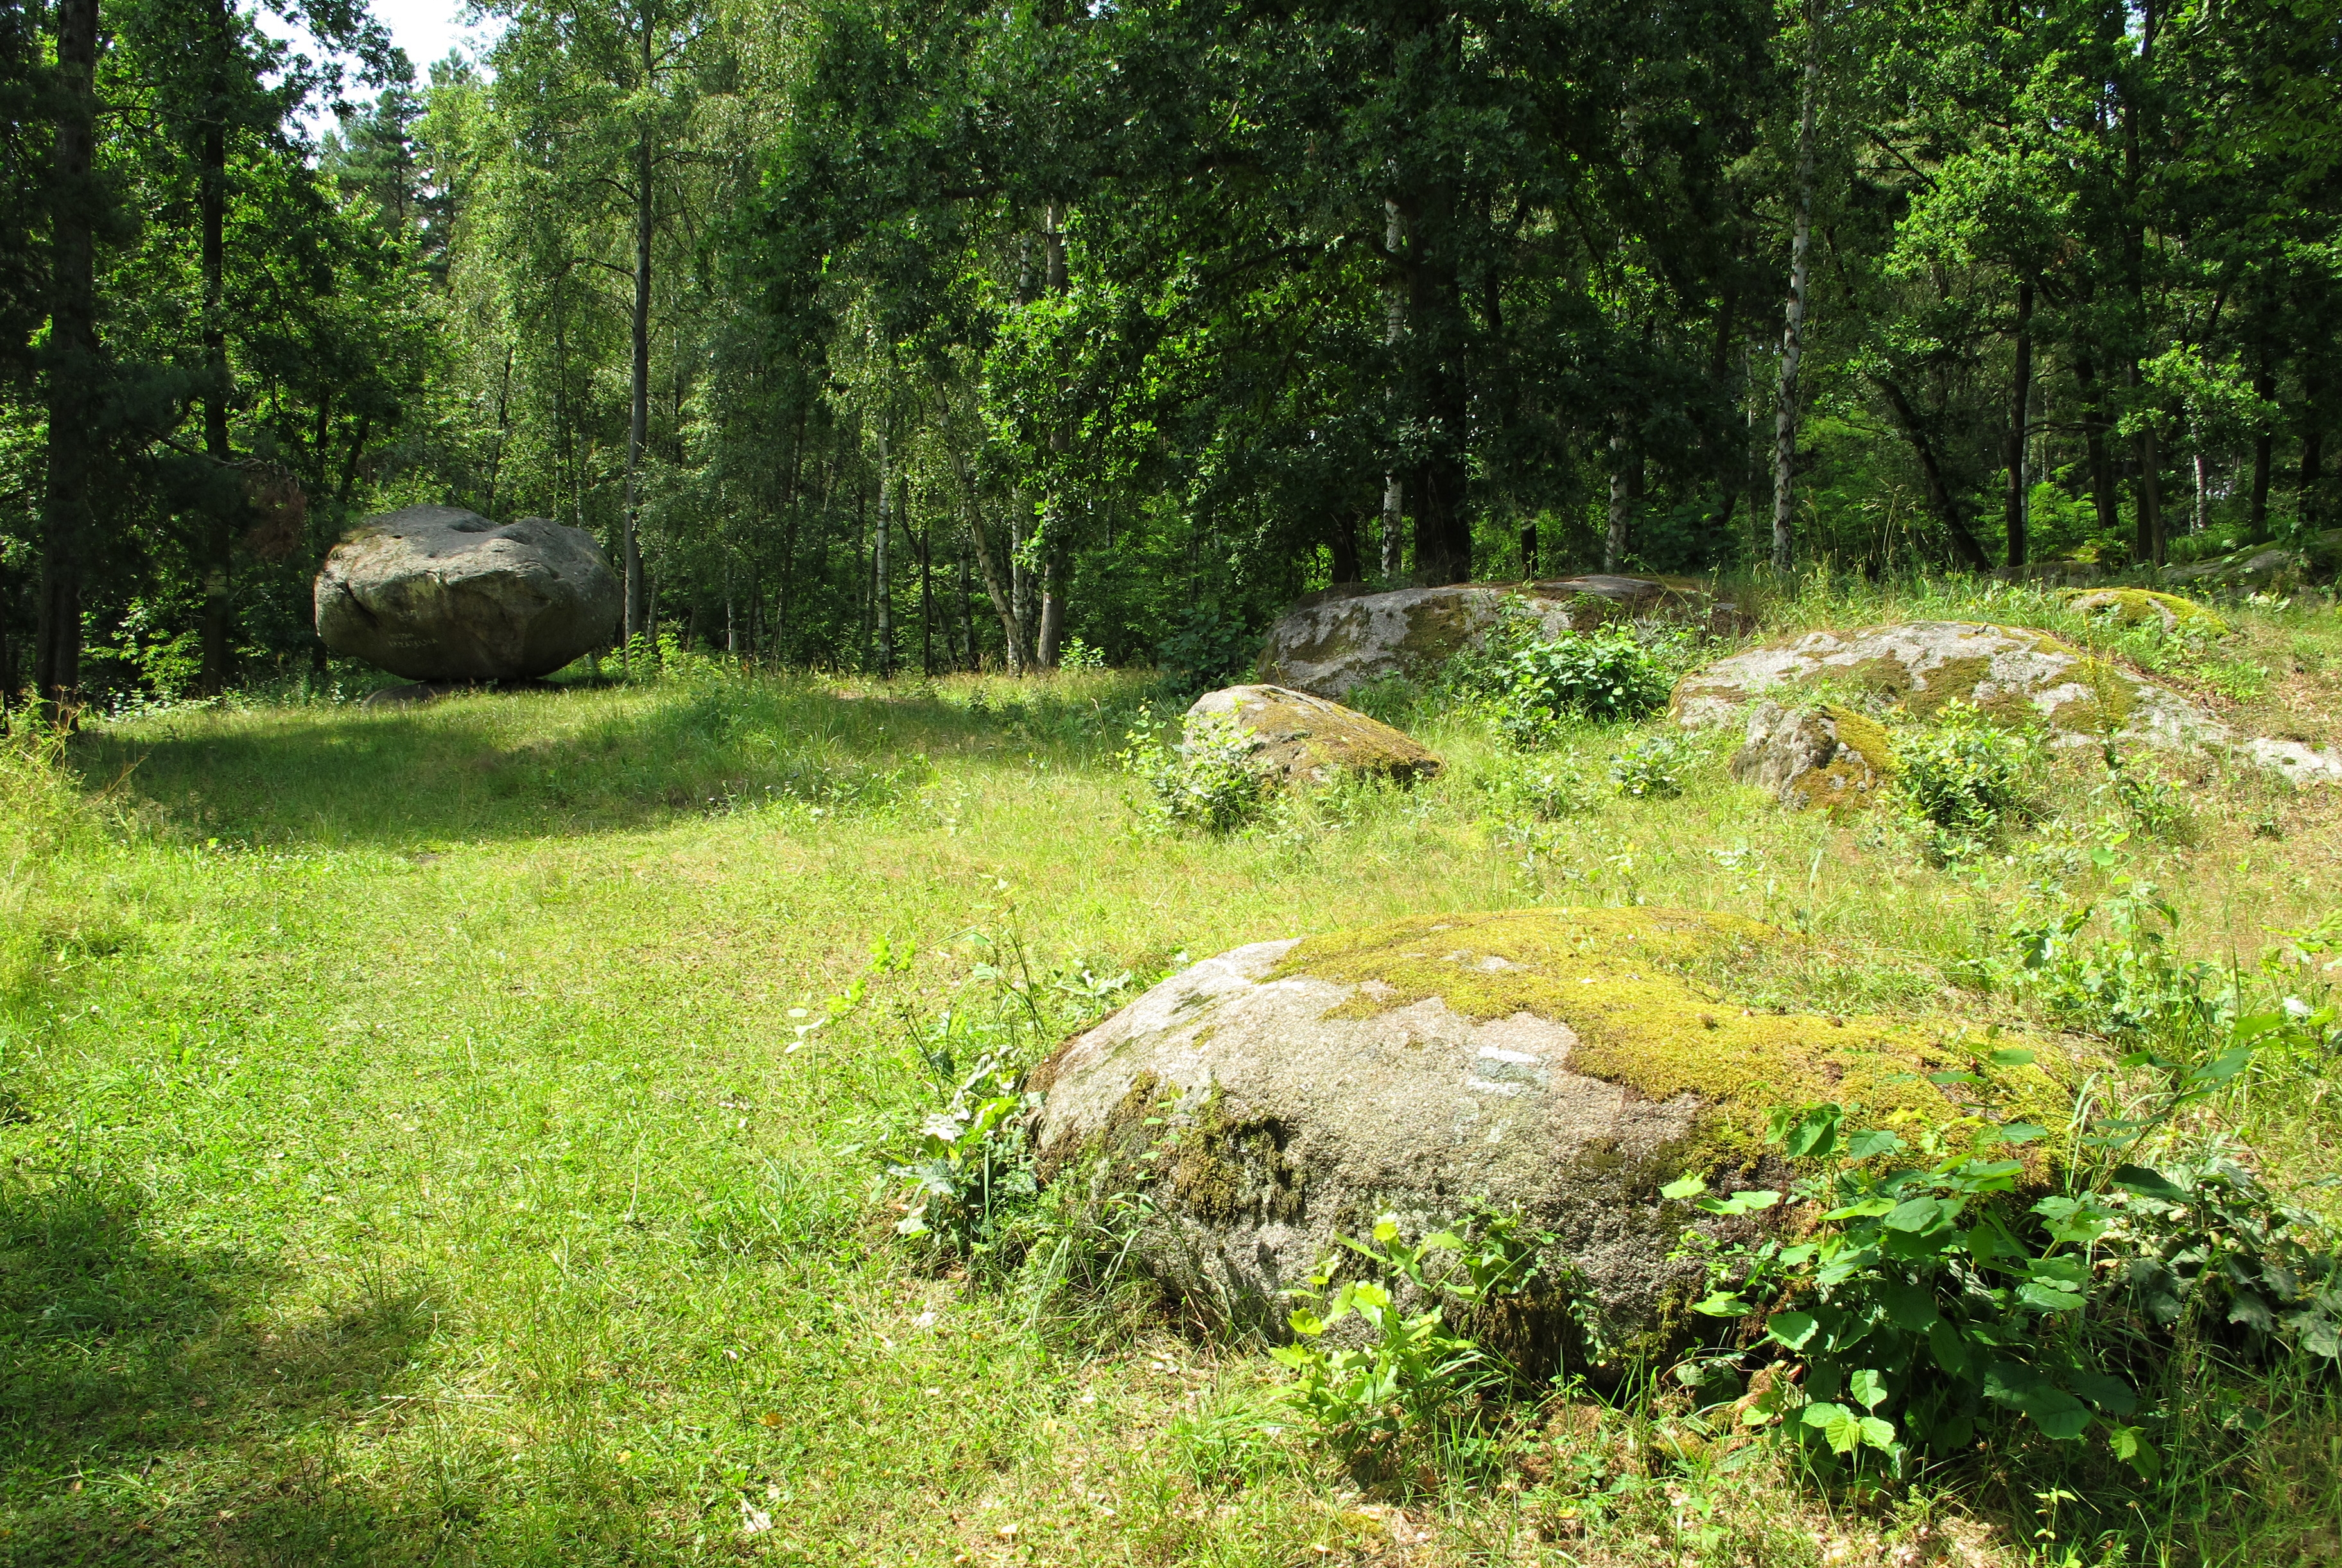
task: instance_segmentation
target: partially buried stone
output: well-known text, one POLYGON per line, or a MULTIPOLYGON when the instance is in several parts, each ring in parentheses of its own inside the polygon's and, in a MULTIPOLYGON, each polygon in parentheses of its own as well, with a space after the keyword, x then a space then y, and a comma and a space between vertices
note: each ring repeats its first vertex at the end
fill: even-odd
POLYGON ((1329 783, 1344 774, 1386 777, 1404 784, 1432 777, 1441 772, 1442 759, 1400 731, 1327 699, 1272 685, 1244 685, 1206 694, 1188 709, 1187 724, 1216 717, 1237 728, 1251 731, 1250 755, 1254 764, 1287 783, 1329 783))
POLYGON ((1746 743, 1730 764, 1734 778, 1768 790, 1785 804, 1798 809, 1859 810, 1877 804, 1896 770, 1890 737, 1883 725, 1866 716, 1827 703, 1802 708, 1767 701, 1751 713, 1746 743))
POLYGON ((512 681, 547 675, 609 641, 620 605, 620 586, 598 546, 586 532, 543 518, 524 518, 501 525, 458 507, 418 506, 365 520, 332 551, 314 587, 317 630, 329 648, 421 683, 512 681))
MULTIPOLYGON (((1242 946, 1175 974, 1045 1061, 1029 1085, 1045 1094, 1033 1125, 1044 1178, 1145 1194, 1133 1255, 1197 1312, 1283 1335, 1289 1299, 1320 1260, 1390 1213, 1410 1239, 1462 1221, 1476 1203, 1522 1213, 1530 1230, 1552 1233, 1549 1281, 1575 1283, 1552 1313, 1596 1310, 1616 1336, 1664 1332, 1668 1303, 1700 1286, 1702 1268, 1676 1244, 1686 1224, 1746 1234, 1752 1222, 1714 1220, 1658 1192, 1688 1169, 1754 1187, 1769 1108, 1832 1098, 1926 1124, 1966 1114, 1965 1090, 1927 1078, 1967 1064, 1957 1031, 1921 1020, 1746 1009, 1732 1000, 1730 975, 1800 939, 1749 920, 1697 911, 1639 907, 1431 915, 1314 938, 1242 946)), ((2010 1103, 1995 1114, 2047 1116, 2058 1092, 2037 1064, 2003 1074, 2010 1103)))

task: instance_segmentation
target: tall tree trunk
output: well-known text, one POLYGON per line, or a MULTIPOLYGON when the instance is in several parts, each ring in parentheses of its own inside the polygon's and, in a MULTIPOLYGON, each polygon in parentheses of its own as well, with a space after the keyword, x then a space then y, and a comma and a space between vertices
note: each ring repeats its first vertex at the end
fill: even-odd
POLYGON ((1627 541, 1629 513, 1629 490, 1626 461, 1626 436, 1615 430, 1608 441, 1609 456, 1608 494, 1603 565, 1606 574, 1620 571, 1627 541))
MULTIPOLYGON (((2134 563, 2162 564, 2166 555, 2160 480, 2160 454, 2157 435, 2151 420, 2142 424, 2135 438, 2134 446, 2137 467, 2137 511, 2133 556, 2134 563)), ((2140 368, 2134 360, 2130 369, 2131 385, 2135 391, 2144 384, 2140 368)))
POLYGON ((1927 486, 1929 508, 1947 531, 1956 560, 1975 570, 1986 570, 1990 563, 1969 527, 1958 497, 1947 479, 1931 435, 1904 388, 1890 375, 1873 371, 1869 377, 1880 390, 1913 450, 1927 486))
POLYGON ((893 499, 887 434, 883 426, 876 434, 878 463, 878 504, 874 552, 875 565, 873 585, 878 670, 882 676, 892 674, 894 666, 894 635, 891 596, 890 545, 894 522, 893 499))
POLYGON ((955 474, 962 488, 966 509, 966 530, 978 564, 988 597, 1003 626, 1006 661, 1011 674, 1022 674, 1028 665, 1024 633, 1010 582, 1005 582, 988 544, 975 479, 964 457, 956 451, 951 454, 955 474))
MULTIPOLYGON (((1056 668, 1065 614, 1064 589, 1066 519, 1064 497, 1062 464, 1070 446, 1069 434, 1061 421, 1052 426, 1049 440, 1059 466, 1059 475, 1053 480, 1041 519, 1037 546, 1040 593, 1036 654, 1037 664, 1045 671, 1056 668)), ((1045 278, 1046 290, 1053 297, 1064 295, 1068 287, 1061 207, 1053 202, 1045 207, 1045 278)))
POLYGON ((2018 283, 2011 414, 2006 456, 2007 477, 2004 516, 2007 565, 2014 572, 2028 564, 2028 492, 2026 463, 2033 380, 2033 348, 2032 322, 2035 300, 2035 282, 2028 276, 2018 283))
MULTIPOLYGON (((2255 432, 2248 507, 2248 542, 2260 543, 2267 540, 2267 506, 2273 455, 2274 432, 2265 424, 2255 432)), ((2254 385, 2255 394, 2265 403, 2274 400, 2276 390, 2275 377, 2265 343, 2254 385)))
POLYGON ((2117 478, 2107 441, 2110 423, 2107 417, 2104 390, 2090 355, 2077 353, 2073 365, 2080 396, 2086 458, 2098 532, 2102 538, 2114 538, 2120 531, 2117 478))
POLYGON ((934 604, 931 553, 932 521, 916 536, 920 573, 921 614, 921 669, 924 675, 931 677, 935 673, 933 641, 934 604))
POLYGON ((1472 564, 1468 482, 1469 386, 1465 373, 1466 337, 1457 254, 1457 199, 1454 186, 1436 181, 1424 188, 1408 214, 1412 254, 1408 305, 1417 422, 1426 446, 1412 474, 1416 578, 1426 586, 1470 581, 1472 564))
POLYGON ((2314 383, 2305 388, 2303 427, 2297 484, 2297 526, 2305 531, 2315 528, 2321 520, 2318 489, 2322 477, 2323 434, 2320 403, 2320 387, 2314 383))
POLYGON ((33 680, 36 705, 52 720, 68 720, 78 694, 82 633, 81 588, 91 510, 91 392, 97 363, 95 321, 92 166, 96 108, 94 87, 98 0, 57 0, 56 62, 60 98, 53 147, 52 190, 51 323, 47 348, 46 471, 33 680))
POLYGON ((1806 7, 1807 55, 1801 85, 1789 291, 1775 403, 1774 504, 1771 563, 1776 570, 1787 571, 1791 563, 1794 526, 1796 461, 1801 387, 1799 378, 1807 315, 1814 189, 1815 138, 1821 72, 1820 7, 1817 0, 1809 0, 1806 7))
POLYGON ((198 198, 203 299, 201 330, 205 370, 204 422, 205 451, 218 470, 212 474, 204 541, 205 576, 197 691, 213 696, 225 691, 232 680, 232 550, 240 495, 234 484, 227 418, 232 390, 225 345, 224 290, 226 128, 224 119, 230 18, 225 0, 208 0, 204 46, 211 57, 209 116, 199 135, 198 198))
MULTIPOLYGON (((1395 367, 1406 325, 1406 298, 1402 267, 1402 249, 1405 239, 1404 219, 1396 201, 1385 199, 1386 262, 1392 270, 1392 280, 1385 285, 1385 342, 1395 367)), ((1381 574, 1386 585, 1396 585, 1402 571, 1404 544, 1404 483, 1396 462, 1386 469, 1381 505, 1380 556, 1381 574)), ((1395 414, 1399 406, 1395 392, 1386 399, 1387 414, 1395 414)))
MULTIPOLYGON (((649 335, 652 282, 654 149, 651 131, 646 124, 639 134, 636 161, 634 285, 631 326, 631 405, 623 525, 625 634, 628 648, 646 626, 646 595, 639 539, 641 466, 647 438, 649 391, 649 335)), ((645 12, 640 42, 643 90, 650 89, 653 65, 651 23, 645 12)))

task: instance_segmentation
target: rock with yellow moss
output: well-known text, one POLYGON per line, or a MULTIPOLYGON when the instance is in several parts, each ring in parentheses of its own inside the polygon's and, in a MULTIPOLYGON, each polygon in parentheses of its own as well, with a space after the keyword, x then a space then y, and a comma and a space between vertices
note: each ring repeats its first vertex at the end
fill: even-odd
POLYGON ((1517 596, 1531 607, 1546 637, 1556 637, 1619 619, 1697 620, 1736 616, 1734 606, 1718 604, 1695 580, 1599 574, 1511 584, 1471 584, 1375 592, 1347 584, 1312 594, 1297 603, 1270 628, 1257 673, 1260 680, 1338 700, 1364 684, 1392 676, 1427 678, 1455 654, 1483 644, 1487 632, 1499 623, 1506 599, 1517 596))
POLYGON ((1857 711, 1927 719, 1957 701, 2011 728, 2040 727, 2053 744, 2077 745, 2111 742, 2178 749, 2227 741, 2227 727, 2180 695, 2040 631, 1972 623, 1911 622, 1847 632, 1818 631, 1745 651, 1703 668, 1677 683, 1671 711, 1684 728, 1704 728, 1730 722, 1760 700, 1789 704, 1830 701, 1857 711))
POLYGON ((1750 717, 1747 742, 1730 764, 1734 778, 1766 788, 1794 809, 1864 810, 1879 801, 1897 770, 1888 731, 1876 720, 1832 703, 1800 706, 1761 702, 1750 717))
POLYGON ((1251 764, 1286 783, 1329 784, 1343 774, 1375 776, 1406 784, 1437 775, 1444 764, 1439 757, 1398 730, 1327 699, 1273 685, 1245 685, 1206 694, 1188 709, 1186 723, 1213 718, 1247 733, 1251 764))
MULTIPOLYGON (((1700 1280, 1697 1266, 1670 1258, 1683 1225, 1715 1223, 1658 1191, 1689 1168, 1743 1182, 1754 1174, 1769 1108, 1822 1099, 1860 1100, 1877 1114, 1940 1123, 1963 1114, 1962 1086, 1940 1087, 1925 1075, 1968 1064, 1958 1028, 1904 1019, 1777 1011, 1744 1005, 1735 994, 1798 940, 1753 921, 1695 911, 1639 908, 1528 911, 1419 917, 1324 937, 1243 946, 1181 972, 1053 1054, 1032 1080, 1044 1095, 1034 1127, 1045 1179, 1133 1182, 1150 1197, 1136 1251, 1158 1279, 1206 1313, 1278 1332, 1293 1289, 1343 1237, 1364 1237, 1385 1213, 1413 1235, 1449 1223, 1477 1201, 1524 1210, 1620 1333, 1659 1331, 1700 1280)), ((2011 1073, 2017 1113, 2050 1115, 2058 1093, 2037 1065, 2011 1073)))
POLYGON ((2083 615, 2107 619, 2125 627, 2156 623, 2167 635, 2224 637, 2230 629, 2221 618, 2204 606, 2179 595, 2136 587, 2066 588, 2058 593, 2067 609, 2083 615))

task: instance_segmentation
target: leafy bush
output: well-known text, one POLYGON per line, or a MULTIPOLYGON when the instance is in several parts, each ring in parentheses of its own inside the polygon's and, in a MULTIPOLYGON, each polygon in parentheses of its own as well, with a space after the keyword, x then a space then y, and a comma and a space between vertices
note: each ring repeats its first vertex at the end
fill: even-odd
POLYGON ((1523 706, 1576 714, 1600 723, 1635 720, 1666 704, 1671 683, 1666 665, 1656 648, 1629 631, 1603 629, 1532 644, 1515 654, 1508 665, 1512 691, 1523 706))
POLYGON ((1861 1467, 1867 1455, 1900 1478, 1926 1455, 1947 1455, 2020 1418, 2052 1441, 2102 1432, 2110 1454, 2152 1482, 2161 1466, 2157 1433, 2185 1415, 2150 1388, 2184 1332, 2200 1344, 2220 1337, 2247 1361, 2294 1350, 2330 1363, 2342 1353, 2342 1276, 2331 1243, 2219 1148, 2191 1147, 2173 1120, 2246 1072, 2263 1041, 2288 1027, 2282 1014, 2239 1027, 2222 1054, 2189 1066, 2140 1055, 2124 1064, 2153 1071, 2153 1088, 2115 1115, 2087 1092, 2057 1130, 1997 1118, 1997 1070, 2031 1060, 2025 1051, 1996 1050, 1936 1080, 1959 1085, 1986 1107, 1961 1148, 1951 1132, 1858 1126, 1855 1108, 1827 1103, 1773 1113, 1770 1140, 1808 1173, 1792 1186, 1711 1196, 1694 1174, 1662 1190, 1718 1216, 1755 1213, 1787 1200, 1820 1216, 1803 1237, 1723 1246, 1687 1230, 1686 1247, 1709 1258, 1712 1292, 1695 1310, 1736 1323, 1733 1339, 1776 1361, 1731 1417, 1741 1426, 1777 1426, 1818 1458, 1861 1467), (2061 1190, 2038 1196, 2044 1164, 2010 1153, 2036 1144, 2062 1151, 2061 1190), (2165 1157, 2147 1161, 2139 1151, 2164 1134, 2165 1157))
POLYGON ((1637 798, 1670 798, 1682 793, 1682 769, 1690 759, 1690 750, 1680 738, 1665 735, 1650 735, 1637 738, 1610 758, 1609 775, 1618 794, 1637 798))
POLYGON ((1170 725, 1148 712, 1130 729, 1116 761, 1146 787, 1147 798, 1137 806, 1143 822, 1160 832, 1195 828, 1216 836, 1234 832, 1257 820, 1273 794, 1272 778, 1254 761, 1252 730, 1225 714, 1207 714, 1186 723, 1180 744, 1170 744, 1170 725))
POLYGON ((1447 1322, 1451 1309, 1468 1313, 1528 1288, 1539 1275, 1538 1251, 1553 1238, 1525 1230, 1520 1215, 1481 1207, 1475 1209, 1462 1235, 1437 1231, 1411 1245, 1400 1241, 1396 1218, 1385 1215, 1374 1227, 1371 1243, 1336 1238, 1382 1277, 1333 1281, 1344 1263, 1339 1255, 1322 1261, 1307 1287, 1286 1293, 1293 1298, 1320 1303, 1324 1310, 1296 1309, 1287 1321, 1296 1341, 1271 1353, 1298 1374, 1289 1395, 1348 1465, 1372 1480, 1403 1474, 1428 1446, 1468 1444, 1479 1397, 1510 1378, 1505 1363, 1447 1322), (1366 1343, 1326 1348, 1328 1332, 1354 1315, 1366 1332, 1366 1343))
POLYGON ((1496 814, 1506 820, 1553 821, 1578 813, 1589 805, 1594 791, 1576 755, 1573 752, 1557 757, 1550 755, 1509 756, 1499 759, 1474 780, 1496 814))
POLYGON ((2027 818, 2032 812, 2024 784, 2032 751, 2025 738, 1990 725, 1974 707, 1956 702, 1946 704, 1934 724, 1907 731, 1897 738, 1897 757, 1901 770, 1898 783, 1912 810, 1935 829, 1946 857, 1962 847, 1988 841, 2007 822, 2027 818))
POLYGON ((1106 663, 1104 650, 1091 645, 1079 636, 1069 638, 1058 654, 1058 668, 1067 671, 1086 671, 1105 669, 1106 663))
POLYGON ((1250 669, 1258 655, 1260 637, 1249 629, 1243 618, 1210 603, 1200 604, 1158 647, 1158 659, 1182 693, 1193 694, 1222 686, 1250 669))

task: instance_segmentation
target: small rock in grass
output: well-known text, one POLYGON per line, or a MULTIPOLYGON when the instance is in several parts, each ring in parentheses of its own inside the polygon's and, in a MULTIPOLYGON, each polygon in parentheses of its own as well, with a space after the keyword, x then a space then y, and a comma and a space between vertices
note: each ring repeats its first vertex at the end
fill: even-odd
POLYGON ((1329 783, 1342 774, 1386 777, 1404 784, 1436 776, 1442 769, 1442 759, 1398 730, 1325 698, 1273 685, 1241 685, 1205 694, 1187 710, 1187 724, 1216 715, 1253 733, 1249 744, 1253 763, 1288 783, 1329 783))

